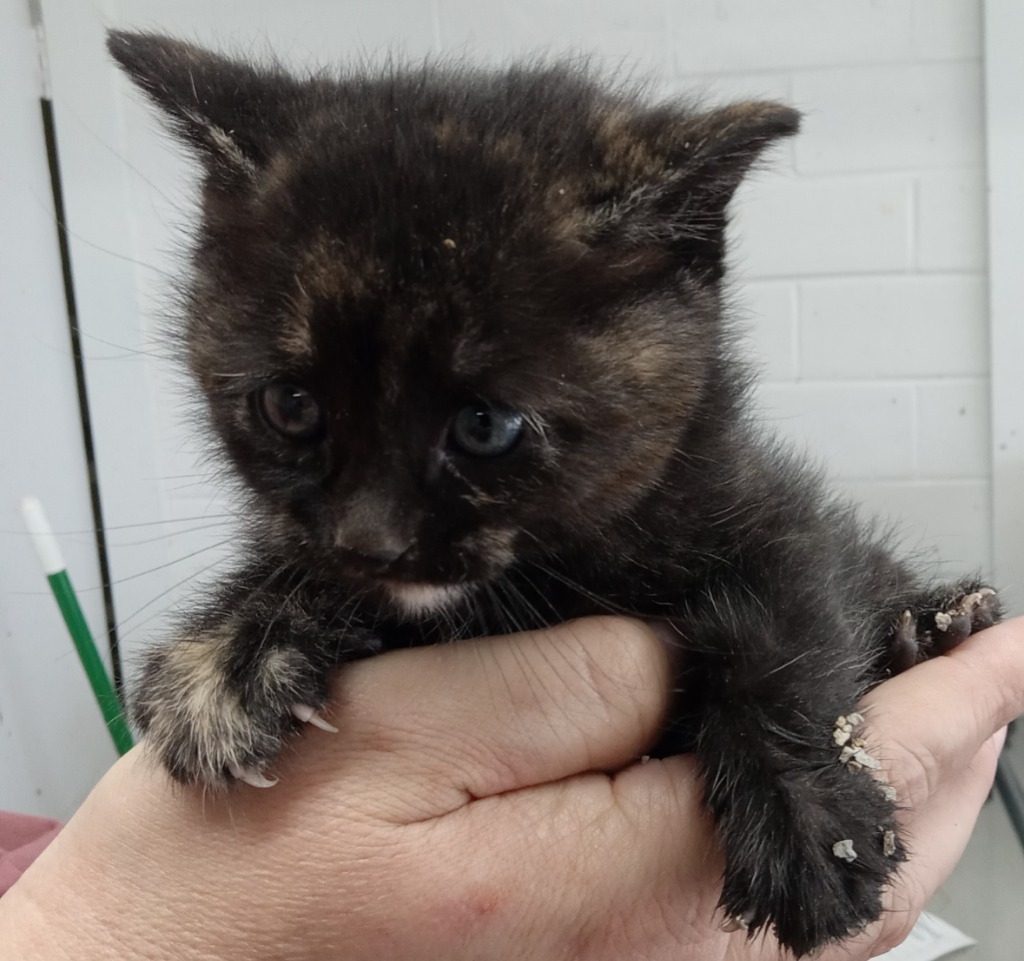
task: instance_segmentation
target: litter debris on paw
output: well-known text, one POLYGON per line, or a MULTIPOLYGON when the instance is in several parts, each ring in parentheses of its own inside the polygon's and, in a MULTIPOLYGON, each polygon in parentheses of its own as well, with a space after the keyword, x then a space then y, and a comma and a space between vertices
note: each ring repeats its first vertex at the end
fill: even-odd
POLYGON ((848 862, 852 862, 856 860, 857 856, 853 846, 853 839, 846 839, 836 842, 832 847, 832 853, 837 858, 848 862))
POLYGON ((978 605, 982 599, 983 594, 979 591, 966 595, 961 602, 960 607, 960 611, 964 613, 971 613, 978 605))
POLYGON ((934 622, 937 629, 943 632, 947 632, 952 624, 952 618, 948 613, 942 612, 937 612, 934 617, 934 622))
POLYGON ((833 741, 836 746, 842 747, 850 741, 854 729, 863 723, 864 717, 858 713, 852 713, 848 715, 841 715, 836 719, 833 730, 833 741))
POLYGON ((883 855, 886 857, 893 857, 897 851, 895 832, 891 830, 886 830, 883 834, 883 855))
POLYGON ((839 757, 839 763, 845 765, 852 771, 859 771, 867 768, 873 770, 880 770, 880 762, 865 750, 862 743, 859 739, 855 739, 850 743, 843 747, 839 757))

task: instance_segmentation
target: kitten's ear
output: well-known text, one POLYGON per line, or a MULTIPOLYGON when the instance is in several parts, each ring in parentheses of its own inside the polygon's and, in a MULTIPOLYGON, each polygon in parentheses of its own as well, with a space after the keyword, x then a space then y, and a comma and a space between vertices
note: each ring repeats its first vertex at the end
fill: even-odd
POLYGON ((645 262, 654 269, 692 263, 713 268, 716 273, 721 273, 727 204, 747 173, 769 145, 798 131, 801 115, 788 106, 770 102, 745 102, 698 114, 682 114, 672 108, 662 108, 621 121, 606 131, 604 143, 606 166, 620 184, 621 194, 605 209, 599 245, 608 253, 615 248, 629 256, 634 269, 642 273, 645 262))
POLYGON ((198 150, 216 181, 225 184, 252 181, 266 161, 286 115, 281 107, 298 83, 281 72, 231 60, 188 43, 157 34, 111 31, 107 40, 108 51, 129 76, 167 116, 175 133, 198 150))
POLYGON ((694 190, 703 191, 712 198, 726 203, 744 177, 758 160, 765 149, 780 139, 798 133, 801 115, 793 107, 773 102, 752 101, 733 104, 689 118, 674 130, 668 130, 667 158, 694 190))

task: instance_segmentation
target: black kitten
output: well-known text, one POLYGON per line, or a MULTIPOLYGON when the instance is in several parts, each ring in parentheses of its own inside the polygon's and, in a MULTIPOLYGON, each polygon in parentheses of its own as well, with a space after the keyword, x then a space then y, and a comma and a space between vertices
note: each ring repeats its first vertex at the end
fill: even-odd
POLYGON ((683 105, 648 106, 632 93, 607 88, 578 67, 531 65, 492 72, 440 65, 297 79, 280 70, 235 62, 159 36, 113 33, 109 50, 200 156, 204 173, 203 209, 186 301, 183 345, 224 449, 249 491, 245 562, 174 638, 148 655, 133 706, 137 723, 176 779, 211 786, 236 777, 258 783, 290 734, 325 705, 328 672, 341 663, 391 648, 535 627, 590 613, 621 612, 670 621, 687 652, 682 698, 663 735, 662 752, 696 751, 727 856, 722 903, 732 925, 769 926, 799 955, 855 930, 879 914, 881 889, 904 853, 893 817, 895 802, 858 734, 857 700, 875 683, 953 645, 1001 616, 995 593, 974 580, 927 585, 798 462, 768 441, 745 413, 746 373, 733 355, 721 301, 727 202, 766 146, 797 131, 798 114, 774 103, 744 103, 704 113, 683 105))

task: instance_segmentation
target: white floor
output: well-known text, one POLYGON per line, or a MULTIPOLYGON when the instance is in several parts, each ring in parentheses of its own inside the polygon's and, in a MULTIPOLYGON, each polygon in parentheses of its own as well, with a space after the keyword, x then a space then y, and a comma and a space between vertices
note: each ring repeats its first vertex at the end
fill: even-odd
MULTIPOLYGON (((932 900, 928 909, 954 925, 978 941, 978 945, 947 956, 952 961, 1021 961, 1024 956, 1024 851, 1013 830, 998 796, 993 796, 986 805, 967 851, 954 874, 932 900)), ((1024 781, 1024 722, 1019 722, 1010 751, 1018 778, 1024 781)))

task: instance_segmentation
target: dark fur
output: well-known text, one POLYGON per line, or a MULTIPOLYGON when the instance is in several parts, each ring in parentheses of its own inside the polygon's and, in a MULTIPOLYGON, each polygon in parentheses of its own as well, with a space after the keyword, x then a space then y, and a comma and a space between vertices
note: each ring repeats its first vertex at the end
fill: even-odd
POLYGON ((229 764, 267 766, 295 726, 291 704, 324 705, 327 673, 340 663, 390 648, 544 625, 593 612, 623 612, 670 621, 687 651, 683 690, 660 749, 697 752, 727 856, 722 904, 754 932, 769 924, 800 955, 877 917, 881 890, 904 850, 892 837, 894 805, 868 771, 839 762, 832 726, 873 684, 999 618, 998 601, 972 580, 941 588, 924 583, 799 462, 776 448, 745 414, 746 373, 733 355, 721 291, 726 203, 767 145, 798 130, 798 114, 783 105, 750 102, 706 113, 686 105, 646 106, 636 94, 608 89, 577 66, 526 65, 497 72, 438 66, 296 79, 279 70, 237 63, 159 36, 111 34, 111 53, 165 113, 204 163, 204 200, 185 312, 187 361, 207 397, 214 430, 250 493, 245 562, 174 640, 150 653, 135 697, 135 718, 175 777, 186 783, 223 784, 229 764), (523 413, 527 429, 514 450, 490 459, 460 453, 447 432, 456 411, 482 399, 523 413), (256 411, 256 392, 272 381, 300 385, 327 415, 321 436, 290 441, 268 428, 256 411), (456 585, 461 595, 420 613, 395 601, 396 584, 456 585), (832 845, 852 839, 856 860, 838 859, 832 845))

